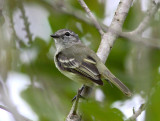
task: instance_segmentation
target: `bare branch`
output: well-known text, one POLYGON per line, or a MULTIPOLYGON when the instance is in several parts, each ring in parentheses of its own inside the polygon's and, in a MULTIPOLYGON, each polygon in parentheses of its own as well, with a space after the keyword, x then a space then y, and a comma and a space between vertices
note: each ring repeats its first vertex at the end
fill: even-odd
POLYGON ((81 116, 79 115, 77 110, 80 96, 82 90, 78 90, 78 91, 75 102, 73 104, 69 114, 66 119, 66 121, 81 121, 81 116))
MULTIPOLYGON (((2 109, 8 112, 13 114, 14 115, 15 115, 14 112, 13 112, 9 109, 6 107, 2 105, 0 105, 0 109, 2 109)), ((21 120, 26 121, 31 121, 31 120, 19 114, 21 116, 21 120)))
POLYGON ((98 30, 101 35, 102 37, 104 33, 100 25, 93 14, 90 10, 86 4, 83 0, 78 0, 80 4, 84 9, 92 21, 95 26, 98 30))
POLYGON ((107 33, 104 34, 102 38, 101 43, 97 52, 97 54, 103 62, 105 62, 108 56, 113 45, 115 40, 116 40, 118 36, 115 32, 109 30, 118 30, 116 31, 121 32, 122 28, 122 26, 126 17, 128 13, 129 9, 131 6, 133 0, 120 0, 118 7, 115 13, 114 17, 110 26, 107 32, 107 33))
POLYGON ((24 26, 25 26, 24 30, 25 30, 27 34, 26 37, 27 37, 30 44, 33 42, 32 38, 32 34, 31 34, 29 26, 30 26, 30 24, 28 20, 28 16, 27 18, 26 14, 23 3, 22 4, 22 0, 19 0, 18 5, 19 3, 19 8, 20 10, 22 15, 21 16, 21 17, 24 21, 24 26))
POLYGON ((134 31, 130 32, 127 33, 134 35, 138 34, 142 34, 143 31, 144 33, 144 31, 148 26, 151 21, 152 18, 153 20, 153 17, 159 8, 160 6, 160 2, 156 3, 155 4, 155 0, 153 0, 152 3, 151 7, 149 8, 148 13, 144 18, 139 25, 134 31))
POLYGON ((152 3, 151 7, 148 9, 150 9, 147 15, 146 16, 135 30, 130 32, 123 32, 119 34, 122 37, 124 37, 134 42, 138 42, 143 43, 143 44, 148 46, 153 47, 160 49, 160 40, 158 39, 151 38, 149 39, 150 38, 145 38, 141 37, 141 35, 148 26, 151 20, 155 14, 158 10, 160 6, 160 2, 157 2, 156 4, 155 0, 153 0, 152 3))
POLYGON ((31 121, 31 120, 23 116, 18 112, 16 107, 15 106, 12 102, 9 96, 8 97, 7 89, 5 88, 7 88, 3 80, 0 78, 0 93, 1 97, 2 97, 4 98, 0 98, 2 103, 7 106, 0 105, 0 109, 2 109, 6 111, 11 113, 13 116, 15 120, 16 121, 31 121))
MULTIPOLYGON (((52 8, 57 11, 67 14, 73 16, 78 19, 90 25, 92 25, 96 27, 94 23, 92 22, 94 21, 89 21, 91 20, 86 17, 85 13, 80 10, 74 8, 70 5, 64 2, 65 1, 58 3, 60 2, 56 2, 54 1, 53 3, 49 4, 51 8, 52 8)), ((108 28, 108 26, 107 26, 102 23, 98 23, 97 19, 96 21, 96 25, 97 23, 101 25, 98 26, 102 27, 102 32, 104 30, 105 32, 108 28)))
POLYGON ((138 116, 145 110, 147 106, 151 103, 150 100, 156 91, 160 86, 160 81, 158 81, 156 85, 153 87, 151 89, 147 97, 146 96, 146 100, 145 103, 141 104, 141 105, 137 111, 133 112, 133 115, 125 121, 135 121, 138 116))
POLYGON ((139 108, 137 112, 136 110, 133 114, 127 121, 135 121, 138 116, 145 110, 146 106, 146 104, 141 104, 140 108, 139 108))
POLYGON ((10 110, 6 107, 2 105, 0 105, 0 109, 2 109, 8 112, 10 112, 10 110))
POLYGON ((128 32, 123 32, 119 33, 117 31, 117 34, 119 34, 120 37, 123 37, 127 39, 132 41, 133 42, 140 43, 146 46, 155 48, 160 49, 160 39, 150 38, 145 38, 138 35, 133 34, 128 32))
POLYGON ((9 22, 11 30, 11 39, 10 39, 12 43, 12 46, 16 48, 16 41, 19 47, 24 47, 25 45, 25 43, 17 36, 16 31, 14 27, 13 15, 13 11, 11 7, 7 7, 7 11, 9 16, 9 22))

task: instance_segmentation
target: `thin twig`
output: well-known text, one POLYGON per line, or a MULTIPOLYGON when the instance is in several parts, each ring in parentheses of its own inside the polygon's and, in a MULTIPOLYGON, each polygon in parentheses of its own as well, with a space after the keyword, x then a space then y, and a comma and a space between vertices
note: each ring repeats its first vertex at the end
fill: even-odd
POLYGON ((32 39, 32 35, 30 31, 30 30, 29 26, 30 28, 30 22, 29 24, 28 17, 27 18, 26 14, 23 3, 22 4, 22 0, 17 1, 19 2, 19 8, 21 12, 22 16, 21 14, 21 17, 24 21, 24 26, 25 26, 24 30, 25 30, 27 34, 26 37, 28 38, 30 45, 33 41, 32 39))
POLYGON ((8 112, 11 112, 8 108, 2 105, 0 105, 0 109, 2 109, 8 112))
POLYGON ((101 35, 102 37, 104 33, 99 23, 96 19, 95 17, 86 4, 83 0, 78 0, 80 4, 84 9, 92 21, 95 26, 98 30, 101 35))
POLYGON ((141 104, 140 108, 139 108, 137 112, 136 110, 133 114, 127 121, 135 121, 138 116, 145 110, 146 106, 146 104, 141 104))
MULTIPOLYGON (((63 1, 63 4, 61 1, 60 3, 55 1, 52 3, 48 4, 50 7, 59 12, 73 16, 79 20, 80 20, 90 25, 92 25, 96 27, 93 21, 89 21, 91 20, 87 18, 89 17, 86 17, 86 13, 85 13, 80 10, 73 8, 74 7, 69 4, 68 3, 68 2, 63 1)), ((95 21, 100 25, 98 26, 102 27, 102 31, 105 30, 103 31, 107 31, 108 27, 108 26, 100 22, 99 24, 97 20, 95 21)))
POLYGON ((139 108, 137 112, 136 110, 134 114, 133 112, 133 115, 129 118, 125 121, 135 121, 135 120, 146 108, 150 103, 151 100, 149 100, 153 98, 151 97, 155 94, 153 93, 156 93, 156 89, 157 91, 159 87, 160 89, 160 81, 158 81, 155 85, 155 86, 150 89, 152 90, 150 90, 148 95, 144 104, 141 104, 140 108, 139 108))
POLYGON ((13 10, 9 7, 6 9, 8 10, 7 13, 8 11, 10 25, 11 31, 11 39, 10 39, 12 43, 12 46, 16 48, 16 41, 20 47, 24 47, 25 45, 23 41, 17 36, 14 26, 13 15, 13 10))
POLYGON ((61 1, 61 3, 53 1, 55 2, 52 3, 48 5, 52 8, 53 8, 54 12, 56 9, 56 11, 66 14, 73 16, 79 20, 80 20, 88 24, 93 25, 92 21, 89 20, 85 15, 85 13, 72 7, 72 6, 66 3, 62 3, 61 1))

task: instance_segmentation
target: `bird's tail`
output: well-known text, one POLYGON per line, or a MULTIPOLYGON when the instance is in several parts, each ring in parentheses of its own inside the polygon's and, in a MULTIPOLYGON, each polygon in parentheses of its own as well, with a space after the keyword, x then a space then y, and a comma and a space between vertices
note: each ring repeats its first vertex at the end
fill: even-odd
POLYGON ((106 68, 104 72, 103 70, 103 75, 105 79, 107 79, 117 87, 126 95, 129 97, 132 95, 131 91, 127 88, 129 87, 127 87, 117 78, 106 68))

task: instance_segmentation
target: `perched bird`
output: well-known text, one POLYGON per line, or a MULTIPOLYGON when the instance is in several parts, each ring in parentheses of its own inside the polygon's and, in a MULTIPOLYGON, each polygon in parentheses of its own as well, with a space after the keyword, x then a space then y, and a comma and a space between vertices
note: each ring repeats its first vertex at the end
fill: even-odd
POLYGON ((101 80, 105 79, 108 80, 121 90, 125 95, 130 96, 131 96, 131 91, 118 79, 114 76, 102 62, 93 50, 92 50, 83 44, 80 40, 77 34, 76 35, 73 31, 66 29, 63 29, 59 30, 50 36, 55 39, 56 52, 54 58, 55 64, 59 71, 65 75, 66 76, 75 81, 82 83, 82 84, 90 87, 96 85, 103 85, 103 81, 101 80))

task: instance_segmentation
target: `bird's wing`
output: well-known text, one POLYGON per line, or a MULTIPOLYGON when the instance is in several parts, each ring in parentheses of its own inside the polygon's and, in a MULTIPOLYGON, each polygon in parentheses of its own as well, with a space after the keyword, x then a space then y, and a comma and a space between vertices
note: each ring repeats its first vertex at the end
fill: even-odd
POLYGON ((63 70, 78 74, 79 75, 87 78, 96 83, 100 85, 103 85, 103 83, 100 77, 100 74, 96 66, 96 62, 92 57, 88 56, 87 56, 83 58, 82 57, 80 62, 79 58, 75 58, 77 57, 73 55, 66 55, 66 53, 60 52, 56 57, 59 68, 61 68, 63 70))

